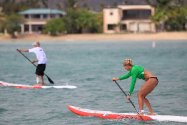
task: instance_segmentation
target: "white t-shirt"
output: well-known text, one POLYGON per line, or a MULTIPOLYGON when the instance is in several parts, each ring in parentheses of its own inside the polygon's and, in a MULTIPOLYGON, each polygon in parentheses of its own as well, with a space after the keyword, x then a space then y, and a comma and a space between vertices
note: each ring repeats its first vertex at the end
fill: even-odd
POLYGON ((44 51, 41 47, 35 47, 31 49, 29 49, 29 52, 31 52, 35 53, 38 61, 38 64, 46 64, 47 63, 47 59, 46 55, 44 51))

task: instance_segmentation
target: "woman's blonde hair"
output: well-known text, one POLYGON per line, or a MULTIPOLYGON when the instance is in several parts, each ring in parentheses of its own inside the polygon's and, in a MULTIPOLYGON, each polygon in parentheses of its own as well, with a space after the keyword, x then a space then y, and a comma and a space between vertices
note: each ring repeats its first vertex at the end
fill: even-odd
POLYGON ((123 63, 124 66, 128 65, 130 66, 134 65, 132 63, 132 59, 128 58, 126 58, 123 63))

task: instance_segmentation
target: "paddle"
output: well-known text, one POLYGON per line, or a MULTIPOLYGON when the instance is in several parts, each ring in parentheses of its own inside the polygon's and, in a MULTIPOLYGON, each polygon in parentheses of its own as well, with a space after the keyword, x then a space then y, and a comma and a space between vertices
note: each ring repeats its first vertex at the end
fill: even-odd
MULTIPOLYGON (((18 52, 22 55, 30 62, 32 63, 30 64, 33 64, 36 68, 37 66, 33 63, 32 62, 32 61, 20 51, 17 49, 18 52)), ((46 74, 44 72, 44 74, 47 78, 50 83, 53 84, 54 84, 53 80, 46 74)))
MULTIPOLYGON (((134 108, 137 113, 143 121, 144 121, 144 120, 139 113, 134 104, 131 100, 130 98, 129 100, 130 102, 134 108)), ((113 81, 116 83, 116 84, 125 95, 126 96, 127 96, 126 92, 123 90, 116 80, 113 81)))

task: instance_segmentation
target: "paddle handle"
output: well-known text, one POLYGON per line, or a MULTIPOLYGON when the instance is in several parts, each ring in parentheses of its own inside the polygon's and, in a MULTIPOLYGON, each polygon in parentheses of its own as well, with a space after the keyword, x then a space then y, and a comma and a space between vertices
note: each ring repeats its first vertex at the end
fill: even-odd
MULTIPOLYGON (((33 63, 32 62, 27 56, 26 56, 18 49, 16 50, 30 62, 32 63, 30 64, 33 64, 36 68, 37 66, 33 63)), ((46 74, 44 72, 44 74, 47 78, 50 83, 53 84, 54 84, 53 80, 46 74)))

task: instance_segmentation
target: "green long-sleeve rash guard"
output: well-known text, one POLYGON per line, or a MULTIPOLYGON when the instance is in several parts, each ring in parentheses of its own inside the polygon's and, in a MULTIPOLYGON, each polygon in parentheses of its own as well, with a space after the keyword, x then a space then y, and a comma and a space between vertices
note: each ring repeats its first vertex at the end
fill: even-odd
POLYGON ((119 80, 123 80, 129 78, 131 75, 132 78, 129 91, 130 95, 132 94, 135 86, 136 80, 137 78, 142 79, 144 79, 144 68, 140 66, 136 65, 133 65, 131 69, 128 73, 123 75, 119 77, 119 80))

